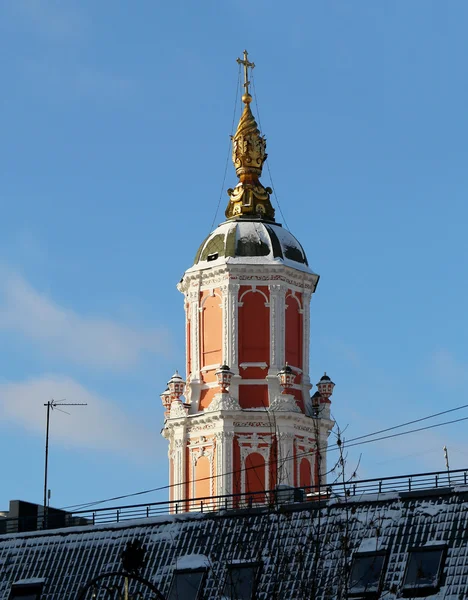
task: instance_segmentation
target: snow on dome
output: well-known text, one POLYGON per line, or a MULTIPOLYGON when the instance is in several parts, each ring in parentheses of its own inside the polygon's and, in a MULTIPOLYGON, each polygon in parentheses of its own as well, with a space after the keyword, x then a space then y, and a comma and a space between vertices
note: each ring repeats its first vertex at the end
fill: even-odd
POLYGON ((311 273, 305 253, 301 245, 294 236, 280 225, 275 223, 256 220, 239 220, 223 222, 203 241, 195 257, 194 266, 203 267, 229 263, 265 264, 279 262, 303 271, 311 273))

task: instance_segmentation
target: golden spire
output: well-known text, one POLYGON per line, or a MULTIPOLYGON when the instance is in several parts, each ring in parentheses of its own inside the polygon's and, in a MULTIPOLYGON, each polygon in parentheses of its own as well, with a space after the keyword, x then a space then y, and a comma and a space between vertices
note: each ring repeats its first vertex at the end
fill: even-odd
POLYGON ((261 134, 251 110, 250 105, 252 98, 249 92, 248 68, 253 69, 256 65, 248 60, 248 53, 244 49, 244 59, 237 58, 237 63, 244 66, 244 84, 245 92, 241 99, 245 105, 235 134, 232 138, 232 158, 239 181, 238 185, 233 189, 227 189, 230 199, 225 213, 227 218, 235 218, 243 216, 248 216, 270 220, 274 220, 274 210, 270 201, 271 188, 265 188, 259 180, 262 173, 262 166, 267 157, 266 150, 266 140, 261 134))

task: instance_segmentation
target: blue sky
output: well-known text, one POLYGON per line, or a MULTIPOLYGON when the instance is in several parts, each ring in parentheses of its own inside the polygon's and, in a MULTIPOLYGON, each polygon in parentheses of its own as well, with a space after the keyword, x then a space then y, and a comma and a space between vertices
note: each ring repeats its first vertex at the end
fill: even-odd
MULTIPOLYGON (((216 216, 231 131, 238 72, 235 60, 246 46, 255 64, 255 87, 274 185, 289 229, 304 245, 312 268, 322 276, 312 303, 311 370, 316 382, 325 369, 335 381, 333 413, 348 439, 468 402, 467 237, 468 87, 466 73, 468 5, 464 2, 298 2, 286 7, 283 3, 254 0, 246 8, 237 2, 140 2, 10 0, 0 6, 0 53, 2 60, 0 174, 0 448, 3 456, 0 509, 13 497, 40 502, 42 497, 45 402, 52 398, 89 404, 52 415, 50 473, 53 505, 64 506, 166 485, 167 447, 160 435, 163 413, 158 395, 175 369, 184 369, 184 310, 176 285, 212 224, 221 222, 227 197, 224 191, 216 216)), ((360 478, 443 469, 442 445, 447 444, 453 468, 467 465, 466 423, 461 424, 352 449, 347 460, 352 470, 361 453, 360 478)), ((234 169, 229 165, 224 190, 235 183, 234 169)), ((165 499, 165 491, 143 499, 165 499)), ((449 416, 468 416, 468 409, 449 416)))

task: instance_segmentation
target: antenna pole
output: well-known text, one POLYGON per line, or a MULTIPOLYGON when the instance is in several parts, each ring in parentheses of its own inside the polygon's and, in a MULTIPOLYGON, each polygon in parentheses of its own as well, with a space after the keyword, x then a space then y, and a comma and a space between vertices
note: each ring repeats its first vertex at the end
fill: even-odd
POLYGON ((43 529, 47 529, 47 514, 48 510, 47 503, 47 490, 48 468, 48 460, 49 438, 49 430, 50 414, 51 402, 49 401, 43 406, 47 406, 46 429, 45 454, 45 463, 44 486, 43 513, 43 529))
POLYGON ((447 472, 448 478, 449 487, 451 483, 450 480, 450 470, 449 461, 448 450, 446 446, 444 445, 443 449, 447 472))
POLYGON ((42 523, 43 529, 47 529, 48 523, 48 516, 49 508, 47 500, 48 488, 47 490, 48 480, 48 466, 49 444, 50 411, 56 408, 60 410, 58 407, 65 406, 86 406, 88 403, 73 403, 57 402, 53 399, 47 402, 44 406, 47 407, 46 426, 45 455, 44 484, 43 509, 43 519, 42 523))

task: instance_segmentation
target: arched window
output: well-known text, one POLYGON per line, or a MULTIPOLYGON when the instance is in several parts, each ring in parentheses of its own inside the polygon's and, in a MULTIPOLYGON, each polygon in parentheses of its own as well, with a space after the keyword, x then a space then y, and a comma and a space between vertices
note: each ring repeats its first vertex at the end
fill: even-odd
POLYGON ((286 304, 285 323, 286 327, 285 336, 285 340, 286 362, 291 365, 300 369, 302 369, 302 344, 303 328, 301 308, 297 296, 289 295, 286 299, 286 304))
POLYGON ((241 304, 239 307, 239 362, 263 362, 269 364, 270 332, 270 314, 269 307, 264 305, 267 303, 265 293, 259 290, 248 292, 243 294, 241 304))
POLYGON ((220 304, 222 300, 216 295, 205 298, 202 305, 201 323, 202 341, 201 348, 202 354, 201 358, 202 366, 215 365, 221 363, 222 359, 222 310, 220 304))
POLYGON ((308 487, 312 485, 312 479, 311 466, 310 462, 307 458, 303 457, 301 460, 299 469, 300 475, 300 487, 308 487))
POLYGON ((207 456, 202 456, 198 458, 195 467, 195 498, 205 498, 210 497, 211 493, 210 485, 211 481, 211 465, 209 460, 207 456))
POLYGON ((252 502, 264 502, 265 498, 264 492, 266 485, 265 460, 261 454, 257 452, 253 452, 246 457, 245 462, 245 492, 248 500, 250 495, 252 495, 252 502))

